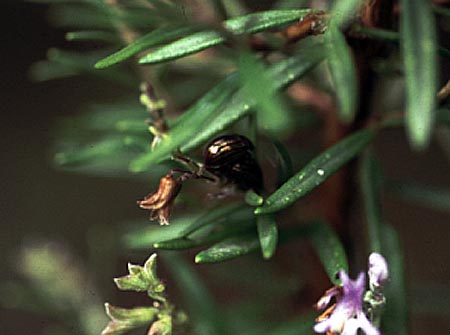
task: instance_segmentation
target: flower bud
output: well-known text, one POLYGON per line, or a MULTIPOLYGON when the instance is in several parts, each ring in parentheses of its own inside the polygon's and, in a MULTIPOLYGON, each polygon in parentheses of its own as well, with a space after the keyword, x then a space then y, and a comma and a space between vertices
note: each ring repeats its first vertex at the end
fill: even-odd
POLYGON ((369 257, 368 267, 369 285, 372 290, 378 288, 384 284, 387 280, 389 276, 389 272, 387 263, 384 257, 378 253, 372 252, 369 257))

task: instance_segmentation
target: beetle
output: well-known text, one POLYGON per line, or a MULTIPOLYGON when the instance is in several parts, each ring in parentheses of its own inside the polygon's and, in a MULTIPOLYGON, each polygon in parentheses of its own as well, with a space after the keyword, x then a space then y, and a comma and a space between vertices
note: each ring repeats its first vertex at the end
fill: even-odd
POLYGON ((261 191, 263 187, 262 172, 260 167, 255 158, 255 149, 253 144, 246 136, 235 134, 223 135, 215 138, 206 145, 203 155, 204 157, 204 168, 211 173, 220 178, 225 180, 226 183, 232 183, 237 185, 239 189, 245 191, 251 189, 257 192, 261 191))

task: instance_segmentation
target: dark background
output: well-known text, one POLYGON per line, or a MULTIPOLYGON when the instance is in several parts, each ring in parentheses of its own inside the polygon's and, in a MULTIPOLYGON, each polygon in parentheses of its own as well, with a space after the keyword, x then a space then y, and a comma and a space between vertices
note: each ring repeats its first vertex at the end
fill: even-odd
MULTIPOLYGON (((1 115, 0 132, 2 148, 0 206, 1 219, 0 234, 0 261, 1 277, 7 279, 16 278, 13 272, 15 256, 21 245, 30 239, 43 237, 55 239, 68 244, 75 254, 84 258, 89 247, 85 234, 91 224, 114 225, 123 220, 137 215, 137 210, 134 200, 146 192, 147 188, 141 183, 128 180, 100 178, 72 174, 55 170, 50 166, 54 119, 63 116, 74 115, 82 102, 94 98, 106 99, 116 93, 119 88, 101 87, 82 78, 35 84, 28 80, 28 69, 33 62, 45 58, 46 50, 53 45, 65 47, 64 32, 48 26, 45 16, 45 6, 11 1, 1 5, 1 80, 0 101, 1 115)), ((398 229, 405 251, 407 282, 413 293, 430 283, 450 290, 450 245, 448 241, 450 234, 450 218, 448 214, 408 204, 387 195, 384 200, 385 214, 388 221, 398 229)), ((425 183, 450 187, 449 160, 435 142, 427 153, 419 155, 410 153, 402 131, 388 131, 377 141, 377 147, 383 158, 383 165, 389 175, 395 177, 405 177, 425 183)), ((411 312, 411 334, 450 333, 449 309, 440 310, 434 314, 420 312, 420 297, 409 294, 411 312)), ((0 317, 0 334, 39 334, 44 326, 51 321, 42 316, 2 309, 0 317)), ((101 282, 105 291, 115 291, 110 277, 101 282)), ((129 259, 123 258, 123 265, 129 259)))

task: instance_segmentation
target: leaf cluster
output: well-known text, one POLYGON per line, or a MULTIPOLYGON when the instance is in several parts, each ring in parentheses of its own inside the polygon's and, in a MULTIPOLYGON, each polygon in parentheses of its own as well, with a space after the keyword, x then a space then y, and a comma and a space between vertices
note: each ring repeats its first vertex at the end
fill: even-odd
MULTIPOLYGON (((97 105, 86 108, 85 114, 60 125, 61 138, 56 162, 61 166, 89 173, 131 175, 144 172, 154 180, 175 165, 170 159, 180 151, 191 157, 198 157, 201 146, 220 134, 240 132, 255 141, 258 160, 269 160, 275 171, 263 163, 265 175, 278 175, 266 182, 266 190, 261 195, 249 190, 244 201, 220 204, 196 215, 179 215, 166 227, 147 226, 127 232, 122 240, 131 249, 181 250, 199 248, 194 258, 196 263, 215 263, 237 258, 260 249, 263 259, 272 259, 279 245, 298 239, 307 240, 313 247, 330 281, 337 284, 335 274, 342 269, 348 271, 346 249, 339 234, 321 212, 292 226, 283 223, 284 214, 295 216, 304 197, 315 192, 337 172, 350 168, 349 163, 358 160, 360 170, 357 179, 364 205, 368 250, 386 254, 393 270, 390 312, 401 320, 396 324, 386 317, 386 329, 396 329, 396 333, 403 333, 406 322, 404 278, 400 245, 395 230, 383 222, 380 201, 382 168, 371 150, 372 143, 388 127, 403 127, 413 150, 425 150, 433 137, 435 129, 448 126, 450 117, 449 90, 438 93, 439 56, 449 57, 449 52, 438 44, 436 16, 449 14, 424 0, 401 1, 398 31, 381 23, 381 28, 362 24, 358 13, 366 2, 354 0, 335 0, 324 12, 280 0, 272 9, 253 12, 239 1, 198 1, 198 8, 214 12, 203 22, 199 13, 186 7, 183 1, 107 1, 93 0, 65 1, 47 0, 52 4, 51 17, 55 24, 74 29, 66 35, 70 41, 95 44, 96 50, 82 53, 51 49, 46 60, 36 64, 31 72, 39 81, 81 74, 89 74, 121 85, 127 93, 135 91, 139 81, 148 80, 167 103, 167 110, 161 111, 168 124, 168 130, 156 132, 154 115, 149 115, 134 101, 137 94, 110 105, 97 105), (362 89, 362 72, 366 66, 387 86, 392 76, 403 83, 404 101, 380 104, 362 89), (318 150, 318 124, 325 134, 339 128, 342 134, 318 150), (294 40, 286 39, 288 29, 301 26, 310 20, 314 23, 294 40), (359 49, 354 39, 380 45, 387 53, 359 49), (299 143, 305 140, 313 145, 306 151, 299 143), (275 158, 262 155, 262 151, 272 152, 275 158), (75 124, 80 131, 70 135, 75 124), (309 137, 302 137, 300 130, 305 131, 309 137)), ((118 288, 146 291, 150 297, 164 304, 163 289, 150 268, 130 266, 130 275, 116 280, 118 288)), ((400 181, 393 181, 387 190, 406 199, 447 209, 448 191, 426 189, 400 181)), ((158 313, 161 325, 167 324, 168 314, 151 308, 127 312, 109 305, 106 310, 121 332, 130 329, 123 315, 138 315, 136 325, 153 320, 158 313)), ((205 330, 216 327, 207 323, 205 330)))

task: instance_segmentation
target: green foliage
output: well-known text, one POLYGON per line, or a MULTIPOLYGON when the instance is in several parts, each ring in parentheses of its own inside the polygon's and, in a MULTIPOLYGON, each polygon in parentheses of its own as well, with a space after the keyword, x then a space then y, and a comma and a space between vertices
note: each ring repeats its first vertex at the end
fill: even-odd
MULTIPOLYGON (((219 44, 225 42, 226 38, 219 32, 213 31, 202 31, 183 38, 151 52, 138 60, 142 64, 148 64, 166 61, 186 56, 191 54, 219 44)), ((280 10, 278 11, 270 11, 252 14, 227 20, 222 23, 224 30, 223 34, 234 34, 255 33, 299 20, 307 14, 311 12, 310 10, 292 10, 284 11, 280 10)))
POLYGON ((152 307, 139 307, 128 309, 113 306, 107 303, 105 305, 106 312, 111 320, 105 329, 103 330, 102 335, 119 335, 143 326, 150 325, 149 334, 171 334, 173 325, 174 308, 168 301, 165 295, 165 285, 158 277, 156 271, 156 254, 152 254, 147 260, 143 266, 128 264, 129 275, 114 279, 116 286, 121 290, 128 290, 140 292, 147 292, 148 296, 156 301, 152 307))
POLYGON ((363 155, 362 162, 361 160, 359 175, 362 192, 363 200, 367 223, 368 239, 371 252, 372 251, 380 253, 381 251, 381 233, 380 231, 382 223, 382 215, 380 201, 380 196, 381 192, 380 187, 381 179, 378 162, 376 160, 374 156, 370 151, 366 151, 363 155))
POLYGON ((277 92, 277 88, 276 81, 266 74, 265 68, 263 64, 248 52, 242 52, 238 60, 242 91, 248 101, 254 101, 258 119, 259 128, 263 129, 269 133, 289 130, 290 125, 287 107, 277 92))
POLYGON ((387 292, 386 296, 387 302, 384 319, 383 320, 387 334, 408 334, 408 306, 405 277, 403 255, 398 233, 390 225, 385 225, 381 227, 382 243, 382 252, 386 257, 390 267, 390 282, 387 287, 387 292))
POLYGON ((300 198, 306 195, 326 180, 341 167, 366 147, 370 142, 375 134, 374 130, 368 129, 363 129, 351 135, 337 144, 323 152, 304 167, 265 200, 264 204, 255 210, 255 214, 274 213, 291 205, 300 198))
POLYGON ((422 149, 427 146, 431 138, 434 120, 434 109, 436 105, 437 77, 437 57, 436 52, 437 46, 434 19, 429 2, 424 0, 413 0, 411 1, 402 1, 401 4, 403 9, 400 19, 401 48, 402 49, 405 75, 406 95, 406 125, 411 145, 416 149, 422 149))
POLYGON ((224 240, 199 253, 195 257, 195 263, 214 263, 229 260, 249 253, 256 250, 260 246, 259 241, 257 237, 254 233, 249 233, 251 234, 236 236, 238 237, 232 237, 224 240))
POLYGON ((334 87, 336 91, 339 108, 338 110, 341 120, 347 123, 353 121, 356 112, 358 95, 355 67, 351 53, 351 51, 345 40, 345 36, 334 26, 330 26, 324 36, 325 38, 325 43, 328 52, 327 61, 333 82, 334 87))
POLYGON ((362 5, 363 1, 359 0, 335 0, 333 5, 330 10, 331 17, 330 22, 330 26, 333 26, 333 29, 346 25, 355 15, 360 6, 362 5))
POLYGON ((105 68, 123 61, 130 58, 135 55, 154 46, 168 42, 193 31, 192 27, 178 26, 172 27, 165 27, 157 29, 137 39, 122 49, 97 62, 94 66, 98 69, 105 68))
MULTIPOLYGON (((310 1, 279 1, 259 12, 251 2, 214 0, 193 2, 197 7, 190 8, 185 1, 167 1, 35 0, 50 4, 50 18, 55 25, 69 29, 66 39, 83 47, 84 52, 50 49, 46 60, 36 63, 31 70, 32 77, 39 81, 85 75, 101 78, 101 85, 112 83, 123 90, 126 98, 84 106, 82 115, 58 122, 55 166, 68 170, 104 176, 132 176, 139 172, 155 184, 164 175, 186 186, 179 192, 165 192, 164 186, 147 198, 159 195, 154 210, 173 212, 169 227, 149 224, 144 218, 123 228, 121 242, 129 251, 138 252, 157 249, 183 296, 189 318, 167 300, 165 283, 156 275, 156 254, 151 255, 143 266, 128 264, 129 275, 114 279, 118 289, 145 292, 154 301, 153 305, 126 309, 105 304, 106 311, 111 321, 102 334, 121 334, 146 325, 149 335, 178 333, 214 335, 237 333, 256 334, 265 328, 272 335, 309 334, 314 321, 310 314, 301 315, 283 323, 245 320, 238 309, 226 314, 205 286, 197 271, 202 263, 220 263, 255 253, 235 263, 271 259, 264 266, 289 264, 279 260, 305 241, 310 244, 333 285, 341 285, 335 275, 341 270, 348 272, 355 259, 374 251, 386 256, 392 276, 386 288, 386 312, 382 319, 383 334, 406 334, 408 313, 400 237, 394 228, 384 222, 381 198, 383 193, 382 160, 370 146, 389 127, 404 126, 412 149, 425 149, 431 140, 435 124, 449 126, 448 96, 437 98, 438 54, 449 58, 450 52, 438 44, 434 14, 449 16, 445 8, 430 5, 426 0, 401 1, 400 31, 383 29, 391 26, 387 21, 370 24, 358 18, 360 7, 373 4, 356 0, 335 0, 322 12, 310 7, 310 1), (239 133, 251 139, 256 148, 244 153, 258 161, 264 176, 264 190, 237 190, 231 200, 214 197, 206 201, 206 181, 213 183, 222 196, 227 195, 234 180, 205 163, 200 148, 218 135, 239 133), (407 99, 398 96, 394 104, 370 92, 363 92, 359 80, 373 80, 374 85, 383 86, 390 78, 402 76, 407 99), (364 212, 352 214, 363 227, 350 236, 347 209, 356 207, 349 195, 354 182, 358 183, 364 212), (350 172, 337 183, 344 188, 327 194, 326 181, 333 188, 331 177, 339 170, 350 172), (351 240, 367 232, 367 240, 362 236, 365 251, 351 240), (142 93, 138 93, 139 81, 147 81, 142 93), (352 160, 358 160, 359 173, 354 173, 352 160), (180 256, 181 250, 189 254, 189 263, 180 256), (303 198, 320 187, 325 192, 316 192, 308 199, 303 198), (316 207, 314 196, 323 194, 316 207), (394 73, 392 63, 401 64, 394 73)), ((407 201, 448 212, 448 190, 393 180, 386 190, 407 201)), ((229 167, 234 172, 245 171, 244 180, 256 172, 246 170, 248 160, 229 167)), ((269 296, 286 319, 287 313, 277 294, 270 291, 269 296)), ((236 269, 226 274, 243 284, 247 278, 236 269)), ((220 148, 227 153, 224 165, 233 157, 233 146, 220 148)), ((308 280, 312 275, 301 273, 296 280, 308 280)), ((265 307, 251 301, 249 310, 265 307)), ((64 297, 56 284, 56 296, 64 297)), ((317 268, 308 264, 301 271, 317 268)))
POLYGON ((263 257, 263 258, 268 259, 272 257, 276 249, 277 244, 278 240, 278 231, 277 224, 273 215, 262 215, 257 218, 257 228, 259 240, 263 257))

